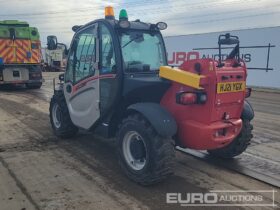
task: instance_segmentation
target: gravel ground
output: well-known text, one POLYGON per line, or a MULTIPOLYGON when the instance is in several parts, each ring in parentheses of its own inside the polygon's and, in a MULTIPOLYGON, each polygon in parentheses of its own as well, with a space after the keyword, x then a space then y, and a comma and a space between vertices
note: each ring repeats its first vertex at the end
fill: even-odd
MULTIPOLYGON (((142 187, 128 180, 119 168, 113 140, 106 140, 82 131, 78 136, 70 140, 59 139, 54 136, 50 126, 49 117, 49 101, 52 94, 52 79, 58 73, 44 73, 45 82, 40 90, 29 90, 22 88, 0 90, 0 210, 57 209, 171 209, 185 209, 178 204, 166 204, 166 193, 173 192, 189 193, 200 192, 208 192, 212 190, 279 190, 275 195, 276 202, 280 203, 279 189, 241 174, 213 165, 190 156, 177 152, 176 155, 175 174, 164 182, 154 186, 142 187)), ((258 91, 253 93, 250 99, 254 107, 256 116, 254 123, 254 139, 247 151, 252 157, 265 158, 280 164, 280 93, 258 91)), ((264 199, 271 203, 272 199, 270 194, 262 192, 264 199)), ((256 207, 225 207, 229 209, 256 209, 256 207)), ((259 209, 270 209, 270 207, 259 207, 259 209)), ((207 209, 217 209, 217 207, 210 207, 207 209)))

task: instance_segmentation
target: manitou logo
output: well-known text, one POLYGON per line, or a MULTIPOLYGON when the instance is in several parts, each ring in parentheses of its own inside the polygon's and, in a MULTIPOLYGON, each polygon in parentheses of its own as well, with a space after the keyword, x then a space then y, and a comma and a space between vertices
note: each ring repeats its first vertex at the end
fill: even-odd
MULTIPOLYGON (((192 51, 188 52, 174 52, 170 54, 168 54, 168 64, 171 65, 179 65, 186 61, 188 61, 194 59, 206 59, 210 58, 216 60, 220 59, 219 58, 219 54, 201 54, 197 51, 192 51)), ((241 54, 240 57, 247 63, 251 62, 251 54, 247 53, 248 54, 241 54)), ((222 60, 225 60, 228 55, 226 54, 222 54, 222 60)))

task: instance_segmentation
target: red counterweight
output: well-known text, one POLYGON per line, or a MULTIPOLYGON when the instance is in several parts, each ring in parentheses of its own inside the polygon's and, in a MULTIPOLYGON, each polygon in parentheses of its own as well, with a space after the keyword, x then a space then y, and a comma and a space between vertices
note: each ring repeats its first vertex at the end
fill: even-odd
POLYGON ((241 116, 246 92, 246 81, 247 73, 245 63, 241 61, 238 66, 236 59, 230 59, 225 61, 223 66, 218 67, 218 62, 212 59, 198 59, 184 62, 179 68, 185 71, 205 76, 200 82, 201 89, 193 88, 173 81, 171 86, 164 96, 161 101, 161 105, 168 109, 172 114, 176 120, 178 126, 177 141, 180 146, 201 150, 206 150, 220 148, 228 144, 240 133, 242 126, 241 116), (181 103, 185 101, 189 101, 194 103, 181 103))

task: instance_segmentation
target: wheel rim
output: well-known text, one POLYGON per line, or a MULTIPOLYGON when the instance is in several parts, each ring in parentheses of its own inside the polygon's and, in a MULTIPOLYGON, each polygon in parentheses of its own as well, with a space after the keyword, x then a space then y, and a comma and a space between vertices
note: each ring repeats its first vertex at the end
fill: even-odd
POLYGON ((124 157, 127 163, 133 170, 137 170, 138 171, 144 168, 146 164, 147 156, 147 151, 145 143, 143 140, 143 139, 140 134, 135 131, 131 131, 127 133, 126 133, 124 137, 122 146, 123 152, 124 157))
POLYGON ((52 116, 53 119, 53 123, 56 128, 60 128, 61 126, 61 110, 57 103, 55 103, 53 107, 52 116))

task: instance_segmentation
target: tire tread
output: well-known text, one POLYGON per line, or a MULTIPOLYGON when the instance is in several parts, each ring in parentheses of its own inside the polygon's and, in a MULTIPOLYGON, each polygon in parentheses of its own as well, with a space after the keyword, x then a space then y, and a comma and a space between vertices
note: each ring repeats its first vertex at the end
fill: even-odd
MULTIPOLYGON (((170 137, 170 138, 163 137, 156 133, 156 132, 147 120, 139 114, 133 114, 135 115, 130 115, 122 121, 119 131, 122 129, 125 129, 126 125, 133 123, 140 123, 144 127, 147 132, 146 133, 149 139, 151 144, 152 150, 155 154, 154 154, 149 167, 150 167, 148 172, 144 174, 138 175, 137 176, 128 170, 126 165, 125 160, 122 160, 122 149, 119 145, 118 150, 120 159, 120 163, 121 167, 130 179, 137 182, 142 185, 149 185, 154 184, 160 182, 168 177, 173 174, 173 168, 175 156, 174 144, 174 140, 170 137)), ((120 131, 117 135, 119 142, 120 140, 120 131)))
POLYGON ((59 90, 60 91, 55 91, 55 93, 51 99, 49 111, 50 115, 50 119, 52 127, 56 136, 63 138, 70 138, 74 136, 75 136, 78 131, 78 128, 73 124, 71 119, 69 113, 65 98, 64 97, 63 91, 59 90), (62 117, 61 128, 58 129, 54 126, 52 118, 52 108, 55 103, 58 103, 62 112, 62 117))

